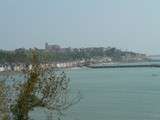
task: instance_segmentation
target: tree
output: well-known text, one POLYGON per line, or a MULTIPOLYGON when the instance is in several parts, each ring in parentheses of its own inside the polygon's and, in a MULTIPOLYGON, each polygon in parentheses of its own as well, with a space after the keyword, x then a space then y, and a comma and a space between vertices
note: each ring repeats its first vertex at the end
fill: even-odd
POLYGON ((2 81, 0 81, 0 118, 2 118, 2 120, 8 120, 9 119, 8 116, 9 118, 8 113, 9 111, 7 103, 7 88, 4 82, 6 82, 4 80, 2 81))
POLYGON ((36 51, 33 52, 32 63, 32 68, 30 69, 26 68, 26 69, 23 73, 23 78, 24 78, 23 82, 21 81, 15 81, 13 85, 10 85, 10 91, 14 92, 13 96, 15 97, 9 98, 13 100, 9 100, 7 101, 11 103, 10 107, 10 111, 6 111, 8 112, 7 114, 11 116, 15 120, 29 120, 29 112, 33 110, 35 109, 33 108, 39 107, 48 109, 48 111, 56 111, 61 115, 63 111, 70 107, 72 105, 76 103, 80 100, 80 96, 74 98, 70 100, 67 95, 69 87, 69 79, 64 72, 58 72, 48 67, 47 64, 43 64, 43 65, 38 62, 36 51))

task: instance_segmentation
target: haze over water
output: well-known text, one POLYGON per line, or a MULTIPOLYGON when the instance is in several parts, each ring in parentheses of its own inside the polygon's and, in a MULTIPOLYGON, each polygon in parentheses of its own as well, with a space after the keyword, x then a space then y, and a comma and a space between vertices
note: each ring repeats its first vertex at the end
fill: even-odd
POLYGON ((98 46, 108 47, 108 46, 140 52, 148 54, 160 54, 159 44, 160 34, 159 35, 160 27, 160 16, 159 12, 160 10, 159 6, 160 2, 159 0, 66 0, 11 0, 0 0, 0 43, 1 41, 0 48, 3 49, 13 49, 22 47, 29 48, 36 47, 40 48, 44 48, 44 43, 46 42, 55 44, 59 44, 66 47, 79 47, 98 46))

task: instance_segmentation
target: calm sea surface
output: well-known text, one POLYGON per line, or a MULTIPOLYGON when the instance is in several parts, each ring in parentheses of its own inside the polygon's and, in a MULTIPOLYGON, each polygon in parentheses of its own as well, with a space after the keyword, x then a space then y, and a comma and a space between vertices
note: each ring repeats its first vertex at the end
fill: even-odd
MULTIPOLYGON (((71 79, 71 91, 80 91, 83 97, 79 103, 73 106, 67 111, 65 115, 64 120, 160 120, 160 68, 120 68, 116 69, 115 68, 111 69, 77 69, 71 70, 68 74, 71 79)), ((44 120, 45 119, 43 114, 34 114, 34 116, 38 116, 38 119, 44 120)))

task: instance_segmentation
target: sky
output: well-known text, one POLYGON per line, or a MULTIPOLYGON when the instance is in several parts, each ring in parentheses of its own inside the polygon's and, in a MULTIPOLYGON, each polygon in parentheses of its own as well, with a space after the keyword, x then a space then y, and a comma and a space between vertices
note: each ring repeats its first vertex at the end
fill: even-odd
POLYGON ((160 0, 0 0, 0 49, 4 49, 8 50, 22 47, 27 48, 37 47, 38 48, 44 48, 45 41, 51 44, 58 44, 64 47, 92 47, 96 46, 107 47, 109 46, 118 48, 124 50, 139 52, 149 54, 160 54, 160 6, 160 0))

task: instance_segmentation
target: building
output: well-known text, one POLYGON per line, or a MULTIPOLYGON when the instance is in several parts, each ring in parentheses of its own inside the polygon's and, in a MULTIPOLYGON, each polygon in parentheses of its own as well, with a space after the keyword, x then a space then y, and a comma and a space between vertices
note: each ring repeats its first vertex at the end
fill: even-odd
POLYGON ((60 46, 55 44, 51 45, 50 45, 47 43, 45 43, 45 50, 53 52, 60 52, 61 51, 61 47, 60 46))

